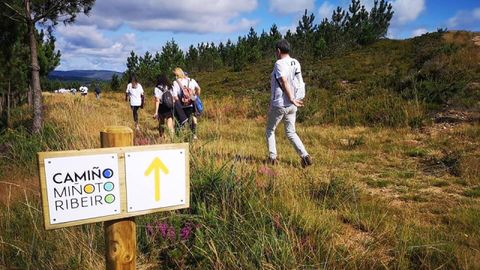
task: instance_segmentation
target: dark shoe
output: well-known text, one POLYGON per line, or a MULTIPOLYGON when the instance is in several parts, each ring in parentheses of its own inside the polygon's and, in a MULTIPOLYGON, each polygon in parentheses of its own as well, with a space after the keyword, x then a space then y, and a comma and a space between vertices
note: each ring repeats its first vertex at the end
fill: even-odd
POLYGON ((278 165, 278 160, 274 158, 269 158, 266 160, 266 164, 269 165, 278 165))
POLYGON ((301 158, 301 166, 304 168, 313 164, 312 160, 310 156, 311 155, 307 155, 307 156, 301 158))

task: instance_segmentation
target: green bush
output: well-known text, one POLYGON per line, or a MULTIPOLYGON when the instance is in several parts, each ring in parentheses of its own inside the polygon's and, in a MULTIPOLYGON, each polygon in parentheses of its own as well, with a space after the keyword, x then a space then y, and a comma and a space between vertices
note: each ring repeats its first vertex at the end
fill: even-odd
POLYGON ((52 150, 52 151, 61 149, 64 142, 65 138, 61 138, 56 128, 46 123, 40 134, 31 134, 25 127, 21 126, 14 129, 7 129, 0 133, 0 144, 6 151, 2 154, 4 158, 0 159, 0 166, 11 165, 15 166, 18 168, 23 168, 32 175, 37 169, 37 152, 52 150))

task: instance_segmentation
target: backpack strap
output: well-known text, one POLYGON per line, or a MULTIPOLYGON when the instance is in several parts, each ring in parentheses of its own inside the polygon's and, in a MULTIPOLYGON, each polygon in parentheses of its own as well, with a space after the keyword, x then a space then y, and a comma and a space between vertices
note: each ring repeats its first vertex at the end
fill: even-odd
POLYGON ((170 89, 168 86, 160 85, 159 85, 156 87, 160 89, 160 92, 161 90, 164 94, 167 90, 168 92, 170 89))
POLYGON ((186 86, 182 84, 179 79, 176 79, 177 84, 179 85, 180 91, 180 98, 182 101, 183 102, 189 104, 187 103, 192 103, 187 100, 191 100, 191 95, 193 94, 188 91, 188 96, 185 95, 184 91, 185 89, 183 88, 187 87, 188 90, 189 88, 190 79, 189 78, 188 82, 187 86, 186 86))

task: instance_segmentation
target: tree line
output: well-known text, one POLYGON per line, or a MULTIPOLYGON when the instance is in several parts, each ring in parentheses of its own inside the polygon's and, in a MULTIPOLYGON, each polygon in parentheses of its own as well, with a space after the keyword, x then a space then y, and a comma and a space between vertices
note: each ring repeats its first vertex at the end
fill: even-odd
MULTIPOLYGON (((256 63, 272 57, 272 49, 276 41, 283 37, 291 42, 294 49, 294 55, 300 59, 316 59, 340 53, 353 48, 369 44, 385 36, 387 32, 393 13, 391 4, 384 0, 374 2, 374 6, 368 12, 359 0, 353 0, 346 11, 339 7, 333 12, 331 19, 323 19, 320 24, 315 24, 315 17, 313 13, 309 15, 306 9, 294 32, 290 30, 283 36, 274 23, 270 29, 258 34, 252 27, 246 36, 239 36, 236 41, 229 40, 224 43, 202 43, 195 46, 191 45, 186 52, 182 51, 174 39, 170 40, 154 55, 149 52, 140 57, 132 51, 127 60, 127 69, 123 78, 112 78, 112 89, 119 88, 119 80, 125 80, 131 73, 136 73, 138 78, 148 84, 154 84, 156 75, 163 72, 169 74, 176 65, 193 72, 212 71, 221 68, 228 68, 234 71, 241 71, 248 64, 256 63)), ((0 129, 8 123, 10 108, 26 103, 30 104, 32 109, 32 132, 37 133, 41 131, 43 123, 42 87, 47 81, 46 76, 59 65, 61 54, 55 47, 55 39, 52 34, 55 26, 59 23, 69 24, 74 22, 78 13, 89 13, 96 0, 3 0, 0 5, 0 129), (37 30, 40 25, 42 30, 37 30)))
MULTIPOLYGON (((0 125, 8 126, 10 121, 10 113, 13 108, 22 104, 33 105, 33 91, 30 82, 31 73, 30 52, 28 43, 25 39, 27 30, 25 26, 21 24, 15 24, 8 20, 0 20, 0 115, 0 125)), ((60 63, 61 53, 55 49, 55 38, 50 31, 38 30, 34 33, 37 44, 38 63, 40 68, 39 75, 42 82, 46 81, 48 73, 56 68, 60 63)))
MULTIPOLYGON (((203 43, 189 46, 188 50, 182 51, 174 39, 167 41, 160 51, 153 54, 148 51, 142 56, 132 51, 127 59, 127 69, 122 80, 127 81, 131 74, 136 74, 139 79, 145 83, 153 85, 158 74, 163 73, 170 74, 174 67, 179 66, 191 72, 205 72, 212 71, 222 68, 228 68, 234 71, 240 71, 250 64, 272 58, 274 45, 277 40, 285 37, 292 45, 294 55, 301 60, 314 60, 341 53, 370 44, 386 36, 393 14, 392 5, 385 0, 375 1, 373 7, 368 11, 365 6, 361 4, 360 0, 352 0, 347 10, 337 7, 330 18, 324 18, 319 24, 315 24, 315 15, 306 10, 299 21, 295 31, 288 30, 285 35, 281 34, 276 24, 272 25, 268 32, 264 30, 259 34, 251 27, 247 35, 239 36, 235 42, 229 39, 224 43, 203 43)), ((112 80, 112 89, 117 89, 119 84, 119 78, 115 76, 112 80)))
POLYGON ((33 133, 39 133, 43 126, 42 81, 46 82, 46 76, 59 65, 61 56, 60 52, 55 50, 55 39, 52 34, 55 26, 60 22, 67 24, 73 23, 78 13, 88 14, 96 0, 1 0, 0 5, 0 114, 0 129, 8 124, 10 108, 28 102, 32 109, 32 124, 31 129, 33 133), (42 30, 38 31, 37 26, 41 26, 42 30))

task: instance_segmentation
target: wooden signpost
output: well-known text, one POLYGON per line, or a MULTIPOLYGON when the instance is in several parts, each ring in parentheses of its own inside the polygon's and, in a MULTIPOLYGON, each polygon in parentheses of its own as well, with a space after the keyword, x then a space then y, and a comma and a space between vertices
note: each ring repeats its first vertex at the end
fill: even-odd
MULTIPOLYGON (((132 217, 115 220, 107 221, 104 222, 105 256, 106 262, 106 269, 136 269, 136 226, 135 219, 132 217)), ((101 148, 133 146, 133 131, 127 127, 108 127, 100 133, 101 144, 101 148)))
POLYGON ((189 149, 188 144, 153 145, 133 147, 133 131, 126 127, 108 127, 100 133, 102 149, 38 153, 39 173, 45 226, 46 230, 104 221, 106 248, 106 269, 135 269, 136 239, 136 231, 135 216, 189 207, 189 149))

